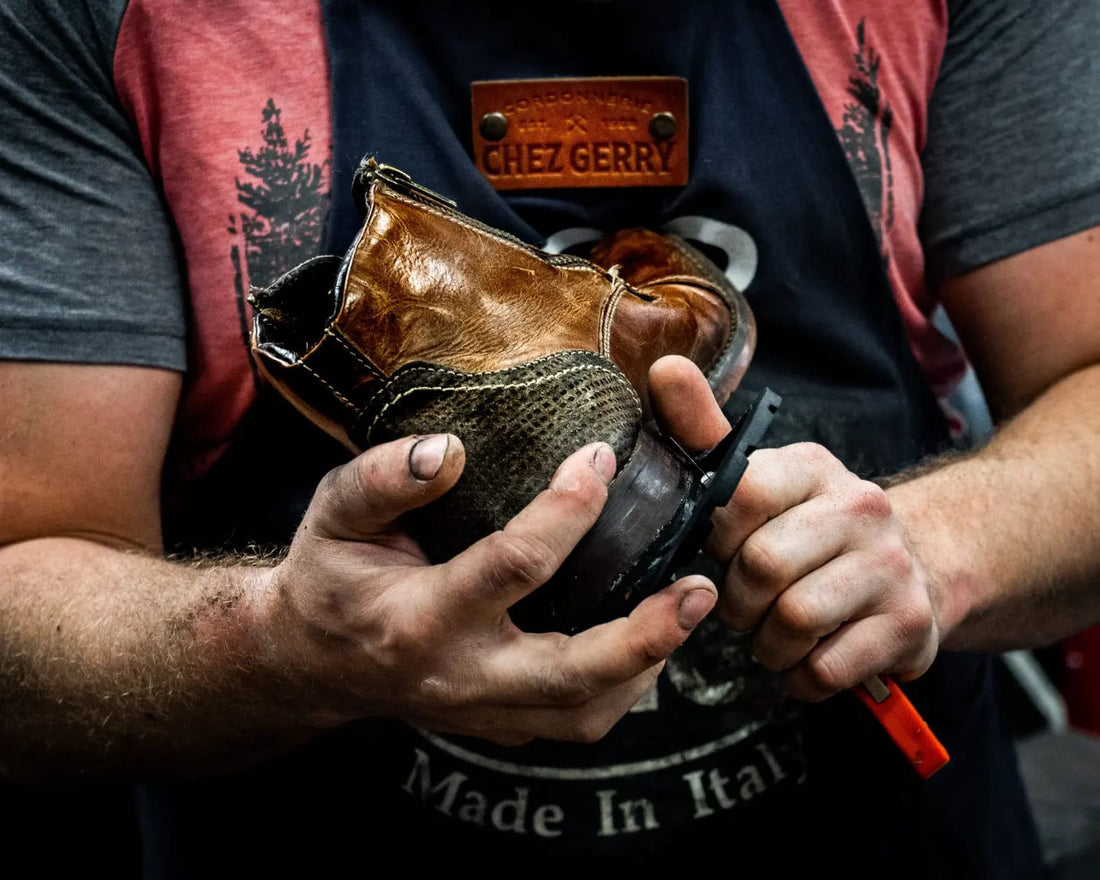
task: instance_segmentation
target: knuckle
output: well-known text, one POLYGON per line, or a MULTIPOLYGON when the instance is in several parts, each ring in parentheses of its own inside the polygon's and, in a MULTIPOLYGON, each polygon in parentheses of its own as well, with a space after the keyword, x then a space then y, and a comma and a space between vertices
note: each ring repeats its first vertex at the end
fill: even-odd
POLYGON ((607 494, 607 487, 593 475, 589 478, 573 483, 566 488, 552 488, 548 490, 558 503, 568 507, 576 517, 594 521, 599 515, 605 503, 607 494))
POLYGON ((634 654, 647 668, 666 659, 672 648, 663 642, 657 634, 651 634, 634 640, 634 654))
POLYGON ((824 692, 835 693, 846 689, 855 685, 858 681, 853 669, 835 652, 829 652, 816 655, 811 655, 806 662, 808 673, 815 687, 824 692))
POLYGON ((930 640, 926 643, 921 651, 914 657, 910 663, 904 666, 901 670, 902 676, 907 680, 911 680, 919 677, 925 673, 931 666, 937 654, 937 647, 934 642, 930 640))
POLYGON ((898 578, 908 578, 913 572, 913 558, 907 545, 899 538, 884 544, 881 550, 880 566, 898 578))
POLYGON ((319 481, 315 497, 322 502, 321 512, 326 522, 335 516, 340 521, 351 511, 361 514, 376 515, 387 511, 392 504, 393 491, 388 487, 388 476, 380 456, 373 454, 376 450, 369 450, 353 460, 329 471, 319 481))
POLYGON ((765 507, 770 493, 764 473, 773 458, 764 454, 775 450, 763 449, 752 453, 751 466, 745 472, 730 501, 726 506, 734 515, 752 513, 765 507))
POLYGON ((789 447, 792 453, 798 456, 808 463, 816 468, 833 468, 839 464, 838 460, 827 448, 820 444, 811 442, 800 442, 789 447))
POLYGON ((385 470, 382 463, 383 457, 379 449, 375 448, 366 451, 351 462, 348 466, 352 468, 352 475, 354 479, 354 489, 369 501, 373 499, 385 481, 385 470))
POLYGON ((516 586, 533 588, 541 585, 551 578, 558 565, 557 557, 551 546, 537 536, 511 533, 504 531, 489 536, 491 566, 489 574, 492 585, 501 590, 509 590, 516 586))
POLYGON ((585 676, 571 666, 553 665, 539 679, 540 695, 552 704, 566 706, 581 706, 593 697, 593 689, 585 676))
POLYGON ((803 591, 799 592, 786 591, 777 598, 774 604, 772 613, 776 616, 778 623, 786 630, 792 633, 802 635, 815 634, 820 618, 820 613, 816 602, 813 597, 803 591))
POLYGON ((927 643, 934 629, 934 619, 930 608, 927 603, 910 602, 904 604, 893 617, 893 627, 897 638, 902 647, 907 647, 916 645, 923 646, 927 643))
POLYGON ((892 508, 889 497, 883 488, 867 480, 859 480, 853 487, 847 500, 847 506, 850 513, 856 517, 876 521, 885 520, 892 516, 892 508))
POLYGON ((754 535, 749 537, 742 545, 735 558, 737 569, 747 587, 752 588, 768 588, 782 584, 784 575, 782 561, 766 540, 754 535))
POLYGON ((318 483, 318 494, 331 496, 337 492, 337 488, 344 469, 350 465, 342 465, 326 472, 318 483))
POLYGON ((309 512, 312 519, 326 521, 332 517, 334 511, 338 511, 346 501, 348 476, 346 469, 353 466, 349 463, 330 470, 319 480, 309 512))
POLYGON ((937 654, 935 648, 931 646, 896 664, 893 673, 897 678, 903 681, 911 681, 920 677, 930 668, 937 654))

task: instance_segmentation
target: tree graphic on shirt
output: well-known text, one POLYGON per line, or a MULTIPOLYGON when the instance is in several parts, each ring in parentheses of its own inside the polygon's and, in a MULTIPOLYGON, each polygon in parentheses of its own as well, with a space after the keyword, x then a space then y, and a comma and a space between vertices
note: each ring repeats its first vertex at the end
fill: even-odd
POLYGON ((243 235, 249 280, 254 285, 265 285, 294 265, 316 254, 321 238, 327 201, 326 178, 330 160, 318 165, 309 161, 312 143, 308 129, 291 145, 283 127, 280 110, 270 98, 262 111, 262 132, 263 146, 255 151, 248 147, 237 151, 245 173, 255 181, 235 179, 238 201, 249 210, 230 217, 231 233, 237 222, 243 235))
POLYGON ((247 346, 249 337, 248 314, 245 295, 249 287, 267 285, 290 268, 317 254, 321 244, 328 199, 327 180, 331 162, 327 157, 321 164, 309 161, 313 144, 308 128, 292 144, 284 129, 281 111, 270 97, 261 112, 262 146, 254 150, 249 146, 237 151, 246 178, 235 177, 237 201, 248 210, 230 214, 228 230, 234 241, 230 248, 242 335, 247 346))
POLYGON ((857 50, 853 55, 855 71, 849 78, 848 93, 854 100, 845 104, 842 124, 837 133, 857 183, 885 261, 889 260, 889 250, 884 234, 892 228, 894 217, 893 180, 889 147, 889 138, 893 120, 893 110, 888 102, 884 102, 879 83, 880 56, 866 41, 864 19, 857 26, 857 50))

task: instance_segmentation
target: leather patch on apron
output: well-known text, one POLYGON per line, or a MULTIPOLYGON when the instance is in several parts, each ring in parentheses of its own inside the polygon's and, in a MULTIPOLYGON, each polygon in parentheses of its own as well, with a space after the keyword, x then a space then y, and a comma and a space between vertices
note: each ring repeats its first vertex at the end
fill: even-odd
POLYGON ((605 187, 684 186, 688 179, 688 83, 679 77, 602 77, 578 79, 544 79, 481 81, 472 83, 472 139, 475 164, 496 190, 605 187))

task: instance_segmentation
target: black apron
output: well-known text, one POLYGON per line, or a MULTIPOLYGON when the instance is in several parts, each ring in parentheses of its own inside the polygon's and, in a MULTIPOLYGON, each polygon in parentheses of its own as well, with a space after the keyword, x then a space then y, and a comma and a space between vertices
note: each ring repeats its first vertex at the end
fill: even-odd
MULTIPOLYGON (((757 249, 756 270, 746 292, 758 321, 759 345, 740 395, 770 384, 784 399, 768 439, 774 444, 810 439, 826 445, 852 469, 865 476, 895 471, 948 443, 943 417, 906 341, 874 233, 851 170, 776 3, 563 2, 552 6, 327 0, 323 5, 330 52, 334 137, 328 252, 343 253, 362 222, 350 198, 351 174, 367 152, 458 202, 463 212, 536 243, 565 228, 663 227, 685 217, 704 217, 748 233, 757 249), (690 182, 683 188, 571 190, 498 193, 474 170, 470 156, 469 87, 474 79, 679 75, 690 81, 690 182)), ((573 864, 650 872, 699 857, 720 859, 724 873, 785 875, 826 866, 851 877, 1031 877, 1040 874, 1037 850, 1007 734, 997 718, 986 657, 944 654, 908 693, 952 754, 953 762, 929 782, 921 782, 866 710, 847 694, 808 708, 780 697, 770 676, 751 662, 747 643, 706 624, 668 666, 655 695, 594 746, 540 743, 514 750, 416 731, 394 722, 362 722, 245 775, 218 782, 145 790, 149 864, 160 877, 202 873, 222 844, 237 846, 245 821, 260 835, 247 867, 284 868, 307 851, 317 872, 368 874, 383 850, 415 869, 473 865, 491 874, 511 866, 538 874, 573 864)))

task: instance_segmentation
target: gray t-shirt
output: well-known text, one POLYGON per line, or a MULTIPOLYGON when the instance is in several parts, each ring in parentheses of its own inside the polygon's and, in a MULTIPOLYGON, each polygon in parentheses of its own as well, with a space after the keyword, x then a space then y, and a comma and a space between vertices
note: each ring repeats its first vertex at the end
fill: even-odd
POLYGON ((993 261, 1100 223, 1100 56, 1095 45, 1100 29, 1100 4, 1092 0, 949 0, 950 24, 947 45, 929 111, 928 138, 923 157, 926 187, 921 227, 930 278, 954 277, 993 261))
POLYGON ((184 277, 168 209, 143 160, 134 124, 122 110, 113 81, 114 50, 125 1, 74 3, 10 0, 0 5, 0 230, 0 357, 74 362, 139 364, 180 370, 185 367, 184 277))
MULTIPOLYGON (((115 48, 127 0, 63 3, 10 0, 0 6, 0 197, 0 358, 139 364, 181 370, 186 369, 186 277, 169 212, 143 158, 135 128, 116 96, 113 74, 115 48)), ((1071 0, 951 0, 947 46, 929 111, 927 146, 923 156, 925 200, 920 229, 931 279, 943 279, 1085 228, 1100 221, 1100 59, 1092 46, 1100 27, 1100 3, 1071 0)))

